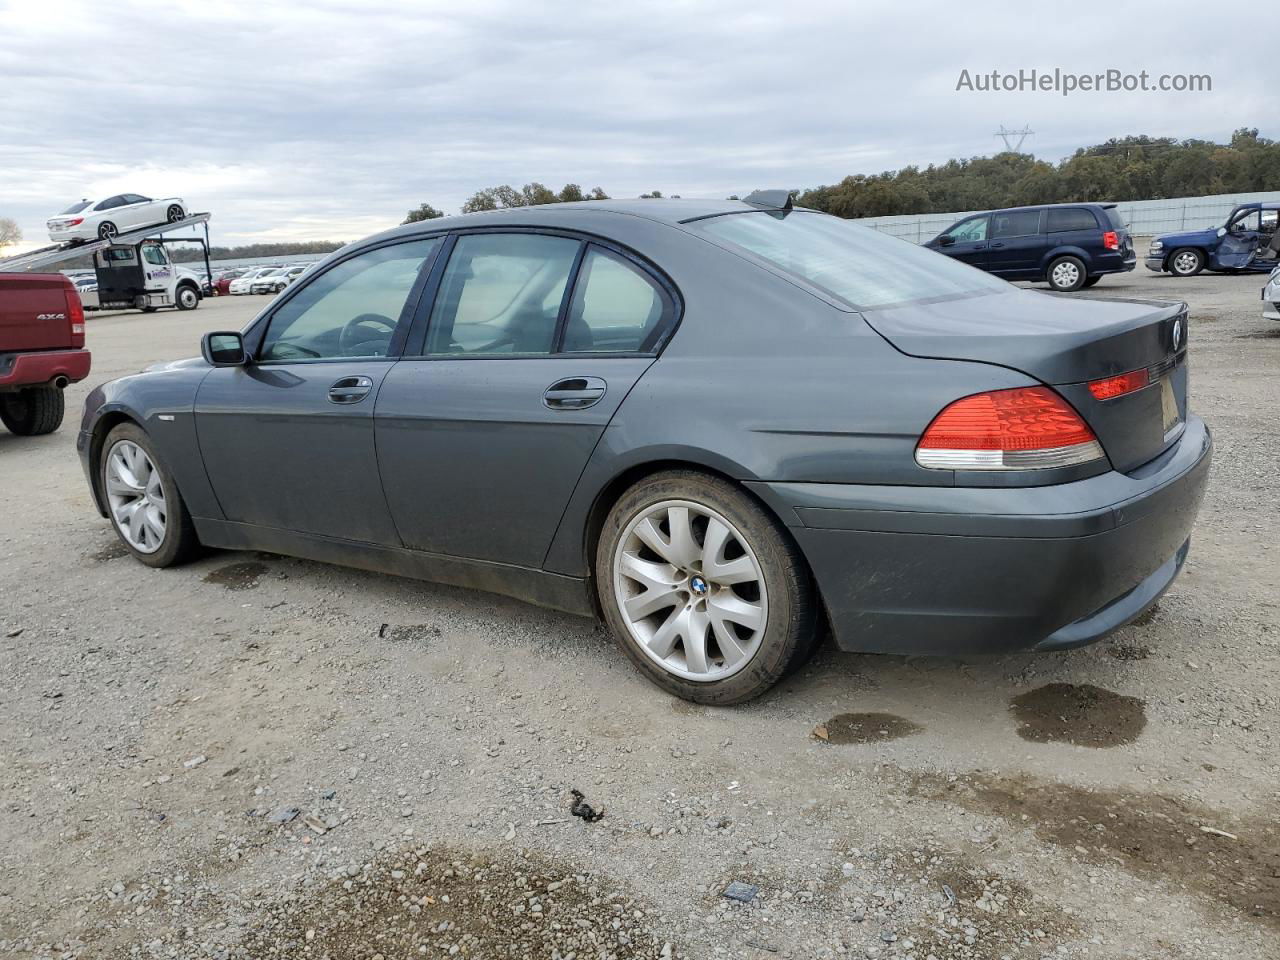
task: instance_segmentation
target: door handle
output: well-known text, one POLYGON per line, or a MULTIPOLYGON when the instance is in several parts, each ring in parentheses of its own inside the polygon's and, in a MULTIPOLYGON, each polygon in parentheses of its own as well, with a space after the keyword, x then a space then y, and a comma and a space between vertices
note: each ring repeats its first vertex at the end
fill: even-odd
POLYGON ((990 248, 994 249, 1002 248, 1006 245, 1002 242, 995 242, 990 244, 990 248))
POLYGON ((591 407, 604 397, 607 387, 606 382, 602 379, 594 377, 575 377, 560 380, 552 384, 543 394, 543 402, 546 407, 555 410, 578 410, 591 407))
POLYGON ((359 402, 372 391, 372 382, 370 378, 365 376, 350 376, 341 378, 333 383, 329 389, 328 396, 330 402, 342 404, 350 404, 359 402))

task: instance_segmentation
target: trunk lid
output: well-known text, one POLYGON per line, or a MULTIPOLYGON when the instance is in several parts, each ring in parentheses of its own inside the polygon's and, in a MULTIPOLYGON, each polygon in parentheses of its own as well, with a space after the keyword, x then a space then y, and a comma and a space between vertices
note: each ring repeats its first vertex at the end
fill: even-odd
POLYGON ((68 279, 61 274, 0 273, 0 354, 77 347, 83 346, 83 327, 77 337, 72 328, 71 304, 67 296, 78 297, 68 279))
POLYGON ((1153 459, 1175 442, 1186 420, 1188 388, 1186 355, 1187 311, 1186 303, 1129 299, 1099 300, 1053 295, 1020 289, 1005 293, 866 311, 863 316, 878 333, 903 353, 917 357, 990 363, 1017 370, 1057 389, 1091 426, 1116 470, 1129 471, 1153 459), (1098 401, 1088 389, 1088 382, 1146 368, 1150 378, 1149 385, 1130 394, 1098 401))

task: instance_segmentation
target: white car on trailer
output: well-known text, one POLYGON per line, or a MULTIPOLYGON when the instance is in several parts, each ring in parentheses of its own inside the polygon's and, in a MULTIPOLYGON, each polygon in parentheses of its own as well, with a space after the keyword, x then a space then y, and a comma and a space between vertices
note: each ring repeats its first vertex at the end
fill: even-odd
POLYGON ((47 221, 50 240, 57 242, 98 240, 111 240, 120 234, 150 225, 179 222, 187 216, 187 209, 182 198, 175 197, 158 200, 136 194, 117 194, 98 201, 83 199, 47 221))

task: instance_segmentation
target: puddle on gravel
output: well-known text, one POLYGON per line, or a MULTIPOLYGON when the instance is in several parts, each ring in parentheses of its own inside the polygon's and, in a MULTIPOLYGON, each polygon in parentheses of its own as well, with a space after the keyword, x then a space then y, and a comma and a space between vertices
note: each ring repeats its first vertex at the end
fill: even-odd
POLYGON ((89 555, 89 558, 95 562, 102 563, 128 556, 129 552, 126 546, 119 539, 113 539, 97 551, 89 555))
POLYGON ((939 774, 914 776, 909 793, 945 800, 976 813, 1001 817, 1016 825, 1030 826, 1040 839, 1090 863, 1120 868, 1131 874, 1180 886, 1185 891, 1224 902, 1269 926, 1280 928, 1280 807, 1241 820, 1176 797, 1111 790, 1095 790, 1031 778, 975 774, 949 780, 939 774))
POLYGON ((837 715, 814 728, 813 737, 834 744, 865 744, 895 740, 921 732, 925 728, 904 718, 892 714, 871 712, 867 713, 846 713, 837 715))
POLYGON ((242 590, 254 588, 258 585, 260 579, 267 571, 267 566, 262 563, 249 561, 233 563, 213 570, 203 578, 203 582, 221 585, 230 590, 242 590))
POLYGON ((341 879, 305 888, 267 907, 269 915, 246 936, 247 956, 321 956, 336 960, 367 960, 371 957, 401 958, 413 955, 489 957, 595 957, 607 954, 620 960, 657 957, 668 941, 651 930, 650 906, 633 898, 609 878, 538 856, 510 853, 469 855, 446 848, 425 849, 381 859, 341 879))
POLYGON ((1025 740, 1042 743, 1058 742, 1098 748, 1114 747, 1130 743, 1137 739, 1146 725, 1144 701, 1086 684, 1052 683, 1015 697, 1010 701, 1010 708, 1019 722, 1018 733, 1025 740))

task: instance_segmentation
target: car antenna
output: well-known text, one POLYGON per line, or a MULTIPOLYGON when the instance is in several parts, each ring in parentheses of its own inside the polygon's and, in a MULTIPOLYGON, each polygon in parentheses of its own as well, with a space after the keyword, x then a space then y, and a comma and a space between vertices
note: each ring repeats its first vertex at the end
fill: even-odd
POLYGON ((793 198, 790 190, 783 189, 756 190, 744 198, 744 202, 761 208, 773 210, 790 211, 793 207, 793 198))

